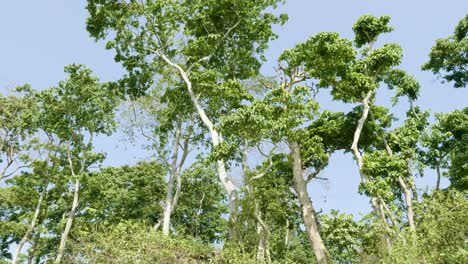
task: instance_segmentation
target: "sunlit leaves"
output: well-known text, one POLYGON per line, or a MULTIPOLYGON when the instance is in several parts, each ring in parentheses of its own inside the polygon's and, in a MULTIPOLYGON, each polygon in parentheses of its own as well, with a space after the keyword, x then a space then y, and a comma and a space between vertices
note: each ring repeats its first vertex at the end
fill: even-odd
POLYGON ((390 20, 390 16, 385 16, 377 17, 370 15, 365 15, 358 18, 358 19, 352 27, 355 34, 355 42, 357 47, 361 47, 365 45, 376 41, 379 35, 390 32, 394 29, 388 25, 390 20))
POLYGON ((324 215, 320 217, 321 223, 321 231, 332 259, 338 263, 358 263, 360 259, 360 253, 362 250, 364 241, 369 235, 369 228, 364 221, 355 221, 352 214, 339 213, 337 210, 331 210, 330 214, 324 215))
POLYGON ((420 93, 420 84, 416 81, 414 77, 400 69, 392 69, 387 75, 384 80, 390 89, 396 89, 396 96, 392 99, 395 104, 400 96, 407 96, 410 101, 413 101, 417 99, 420 93))
POLYGON ((87 221, 104 224, 115 224, 121 221, 138 221, 144 218, 148 223, 153 224, 157 221, 162 211, 162 207, 159 206, 158 201, 164 197, 165 191, 165 187, 164 176, 166 173, 162 165, 155 162, 142 162, 132 166, 112 167, 104 168, 97 172, 90 174, 83 182, 83 191, 82 196, 83 202, 82 224, 85 225, 87 221))
POLYGON ((88 132, 97 133, 110 134, 114 127, 113 112, 118 102, 118 98, 115 91, 110 89, 110 84, 101 84, 96 77, 93 76, 91 70, 81 65, 70 65, 65 68, 65 72, 69 74, 69 78, 60 82, 58 87, 54 87, 37 93, 36 95, 40 100, 42 109, 41 114, 41 125, 43 130, 54 133, 67 140, 78 139, 82 128, 88 132))
POLYGON ((427 148, 422 154, 424 162, 433 168, 439 167, 444 169, 448 169, 447 175, 451 181, 451 187, 461 190, 466 190, 468 187, 468 167, 466 161, 468 150, 468 108, 460 110, 456 110, 452 112, 444 114, 436 114, 437 122, 431 126, 430 132, 423 136, 423 146, 427 148))
POLYGON ((222 241, 225 239, 228 221, 223 217, 227 212, 227 198, 222 186, 216 176, 215 168, 205 160, 197 159, 198 162, 194 164, 185 170, 182 176, 182 191, 179 204, 173 216, 173 225, 177 233, 181 235, 190 236, 205 243, 214 243, 222 241))
POLYGON ((432 48, 429 55, 429 61, 422 65, 422 69, 431 71, 435 74, 449 82, 454 81, 454 88, 461 88, 466 87, 466 83, 468 82, 468 39, 467 35, 468 29, 468 15, 466 15, 459 23, 456 28, 453 36, 443 39, 438 39, 432 48))
POLYGON ((164 55, 180 63, 184 69, 192 67, 193 71, 215 70, 225 78, 236 78, 245 79, 257 74, 261 63, 263 53, 267 47, 267 43, 276 37, 272 29, 272 24, 282 24, 288 17, 284 15, 276 16, 269 12, 264 11, 269 7, 276 6, 279 0, 265 0, 259 1, 245 0, 232 2, 223 0, 198 1, 153 1, 89 0, 87 6, 90 16, 87 20, 87 29, 95 39, 104 39, 108 41, 107 48, 116 50, 115 60, 122 63, 128 73, 120 83, 128 94, 139 97, 154 85, 155 77, 163 72, 168 67, 159 55, 164 55))
POLYGON ((352 63, 356 55, 351 43, 349 40, 343 39, 336 32, 323 32, 311 37, 303 43, 299 43, 292 49, 284 51, 279 60, 286 63, 289 71, 297 67, 303 66, 308 75, 309 78, 315 78, 320 80, 319 86, 326 87, 335 84, 338 78, 344 78, 348 72, 350 64, 352 63))

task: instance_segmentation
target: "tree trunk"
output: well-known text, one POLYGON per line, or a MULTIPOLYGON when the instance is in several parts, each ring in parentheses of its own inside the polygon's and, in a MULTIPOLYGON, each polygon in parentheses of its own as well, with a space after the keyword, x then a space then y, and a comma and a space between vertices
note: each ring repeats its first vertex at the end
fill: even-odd
POLYGON ((257 263, 264 263, 265 261, 265 241, 262 230, 263 229, 259 223, 257 223, 257 234, 258 240, 257 249, 257 253, 256 257, 257 263))
POLYGON ((438 162, 436 166, 437 176, 437 180, 435 190, 440 190, 441 173, 440 170, 440 162, 438 162))
POLYGON ((42 191, 38 200, 32 220, 29 228, 24 236, 20 242, 17 246, 15 253, 12 260, 12 264, 15 264, 17 261, 22 248, 24 245, 30 238, 35 228, 40 212, 43 199, 47 190, 47 188, 48 184, 47 184, 42 191))
POLYGON ((70 213, 68 217, 65 229, 63 233, 62 234, 59 248, 57 256, 55 260, 55 263, 57 264, 61 263, 65 251, 67 239, 73 223, 76 211, 78 206, 79 196, 80 185, 80 181, 78 176, 74 176, 76 177, 75 184, 75 188, 72 206, 70 213))
POLYGON ((177 165, 179 145, 180 143, 181 124, 180 122, 177 128, 176 128, 173 148, 172 151, 172 155, 171 170, 169 175, 167 192, 166 197, 165 208, 163 213, 163 217, 162 228, 164 236, 169 236, 171 214, 173 210, 172 206, 173 200, 173 196, 174 182, 177 176, 179 170, 177 165))
MULTIPOLYGON (((370 105, 369 102, 372 95, 372 91, 369 91, 365 98, 362 101, 363 111, 361 116, 359 120, 358 119, 358 124, 355 130, 352 143, 351 150, 358 166, 360 177, 362 182, 368 181, 368 177, 363 170, 364 166, 363 159, 358 147, 359 140, 362 132, 363 127, 368 117, 370 109, 370 105)), ((379 216, 380 212, 377 198, 371 195, 371 203, 374 213, 379 216)), ((385 216, 380 216, 381 218, 385 216)))
MULTIPOLYGON (((414 212, 412 204, 412 199, 410 191, 407 185, 404 180, 400 175, 397 179, 401 189, 402 189, 406 207, 408 222, 411 231, 414 231, 415 229, 414 216, 414 212)), ((385 135, 382 135, 383 141, 387 152, 389 156, 393 156, 393 152, 384 136, 385 135)))
POLYGON ((410 227, 410 230, 413 231, 417 228, 415 228, 414 217, 414 212, 412 204, 412 200, 410 192, 408 187, 400 175, 398 178, 398 181, 403 191, 405 202, 406 205, 408 222, 410 227))
POLYGON ((298 195, 299 200, 301 204, 302 213, 305 225, 309 240, 313 249, 318 264, 324 264, 328 262, 327 252, 323 241, 321 237, 318 229, 316 217, 316 213, 309 195, 307 189, 307 184, 303 174, 302 163, 299 144, 296 142, 292 142, 290 145, 291 150, 291 154, 293 161, 293 176, 294 188, 298 195))
MULTIPOLYGON (((373 91, 369 91, 361 102, 363 107, 363 111, 356 128, 354 133, 352 145, 351 150, 358 166, 361 182, 368 182, 368 176, 364 172, 364 167, 363 158, 359 150, 358 145, 362 130, 367 119, 370 111, 370 100, 373 94, 373 91)), ((391 230, 386 219, 385 214, 381 208, 380 202, 385 202, 380 200, 380 199, 376 197, 371 195, 371 205, 376 216, 380 219, 385 230, 391 230)), ((389 234, 384 234, 384 239, 387 247, 387 251, 391 251, 392 244, 390 239, 389 234)))
POLYGON ((271 264, 271 259, 269 243, 270 232, 267 225, 265 223, 262 219, 261 217, 261 213, 258 209, 258 205, 256 203, 255 208, 255 217, 257 221, 257 232, 259 239, 258 245, 257 248, 257 262, 271 264))
MULTIPOLYGON (((217 166, 218 176, 229 197, 229 208, 230 212, 229 221, 229 239, 237 240, 238 234, 236 226, 237 222, 238 206, 238 192, 236 187, 232 180, 229 177, 226 169, 224 160, 217 160, 217 166)), ((160 55, 165 62, 178 71, 185 83, 192 102, 200 118, 205 126, 209 130, 213 147, 218 146, 222 141, 222 139, 218 132, 216 131, 212 122, 207 115, 192 88, 192 84, 186 71, 179 66, 178 64, 173 62, 163 54, 160 55)))
POLYGON ((35 260, 36 256, 35 256, 37 248, 37 244, 40 238, 40 233, 38 233, 32 242, 32 244, 31 249, 28 254, 28 259, 27 264, 31 264, 35 262, 35 260))
POLYGON ((269 168, 265 171, 254 177, 249 176, 250 168, 247 161, 248 151, 248 141, 246 138, 244 141, 244 148, 242 154, 242 161, 241 163, 246 184, 247 193, 251 196, 249 197, 254 205, 254 217, 257 222, 257 236, 259 240, 257 246, 257 254, 256 258, 258 263, 265 263, 271 264, 271 257, 270 252, 269 241, 270 233, 269 228, 266 224, 262 219, 262 215, 257 202, 255 195, 255 190, 251 183, 252 179, 257 179, 264 176, 266 172, 269 168))

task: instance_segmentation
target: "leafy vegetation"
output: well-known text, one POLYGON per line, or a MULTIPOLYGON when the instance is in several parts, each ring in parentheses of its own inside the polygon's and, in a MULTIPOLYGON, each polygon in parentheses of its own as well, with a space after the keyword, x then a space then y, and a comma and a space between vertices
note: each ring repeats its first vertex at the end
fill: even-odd
MULTIPOLYGON (((334 32, 321 32, 285 51, 277 58, 277 76, 262 76, 260 71, 269 42, 277 37, 272 28, 287 21, 287 15, 275 11, 281 0, 228 0, 160 1, 88 0, 86 28, 94 39, 106 41, 106 48, 115 51, 115 61, 121 63, 126 72, 117 82, 101 82, 86 66, 73 64, 65 67, 67 78, 51 88, 38 90, 24 84, 10 94, 0 96, 0 263, 369 263, 468 263, 468 192, 468 108, 433 114, 418 107, 416 101, 422 88, 414 77, 400 68, 403 50, 397 43, 379 43, 381 35, 393 32, 390 16, 360 16, 352 27, 354 39, 347 39, 334 32), (314 181, 327 181, 322 173, 337 152, 353 155, 360 178, 359 193, 369 198, 372 213, 358 217, 333 210, 328 213, 316 211, 308 184, 314 181), (120 128, 131 141, 145 140, 142 147, 152 152, 152 159, 114 167, 102 167, 106 155, 95 150, 96 137, 110 135, 120 128), (352 105, 347 113, 323 109, 316 94, 325 92, 343 104, 352 105), (427 189, 416 188, 415 178, 428 169, 435 170, 437 181, 427 189), (391 106, 376 105, 382 87, 392 90, 391 106), (395 105, 403 98, 410 102, 405 116, 397 121, 395 105), (440 186, 442 176, 451 181, 447 189, 440 186)), ((437 41, 422 69, 432 71, 459 88, 465 87, 467 78, 467 15, 456 28, 453 36, 437 41)))

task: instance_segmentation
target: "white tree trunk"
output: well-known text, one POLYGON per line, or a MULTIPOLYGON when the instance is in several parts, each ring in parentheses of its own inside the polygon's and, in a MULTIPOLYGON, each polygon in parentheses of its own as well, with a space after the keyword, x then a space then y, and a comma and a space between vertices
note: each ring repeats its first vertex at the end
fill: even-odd
MULTIPOLYGON (((222 184, 228 195, 229 199, 229 206, 230 214, 229 218, 230 228, 229 235, 232 240, 237 238, 237 232, 235 227, 237 222, 238 204, 238 193, 237 188, 233 182, 229 177, 226 169, 224 160, 219 160, 216 162, 217 168, 218 176, 222 184)), ((191 100, 199 116, 203 123, 207 128, 209 130, 213 147, 218 146, 222 141, 222 139, 217 131, 216 131, 212 122, 206 114, 202 106, 194 92, 192 88, 192 84, 186 71, 185 71, 177 64, 173 62, 165 56, 161 54, 161 57, 165 62, 178 71, 185 83, 188 91, 190 95, 191 100)))
MULTIPOLYGON (((362 131, 364 125, 368 117, 370 110, 370 100, 373 94, 373 91, 369 91, 361 102, 363 107, 363 111, 356 128, 354 133, 353 140, 351 148, 353 155, 357 163, 360 176, 362 182, 368 182, 368 176, 364 172, 364 167, 363 158, 359 150, 358 145, 359 141, 362 131)), ((371 205, 376 216, 380 218, 385 230, 390 230, 390 228, 380 204, 384 202, 377 198, 378 197, 371 196, 371 205)), ((391 249, 391 241, 389 235, 385 234, 384 236, 388 251, 392 250, 391 249)))
POLYGON ((66 226, 63 233, 62 234, 59 248, 57 256, 55 260, 55 263, 57 264, 61 263, 65 251, 67 239, 73 223, 75 215, 78 205, 79 197, 80 185, 80 181, 78 176, 74 176, 76 177, 75 182, 75 187, 72 205, 72 207, 67 220, 66 226))
POLYGON ((262 229, 263 229, 259 223, 257 223, 257 234, 258 240, 257 249, 257 253, 256 257, 257 263, 264 263, 265 261, 265 242, 264 237, 262 233, 262 229))
POLYGON ((324 243, 320 235, 317 224, 316 213, 309 195, 307 189, 307 183, 304 178, 300 150, 300 145, 296 142, 291 142, 290 146, 291 150, 291 154, 293 161, 293 176, 294 188, 298 195, 299 200, 301 204, 302 213, 307 234, 315 255, 318 264, 324 264, 328 263, 327 251, 325 247, 324 243))
POLYGON ((410 230, 414 231, 416 229, 414 221, 414 212, 412 203, 412 199, 411 194, 408 187, 401 176, 399 176, 398 179, 399 184, 403 191, 405 201, 406 205, 408 222, 410 227, 410 230))
MULTIPOLYGON (((407 185, 404 180, 400 175, 398 178, 398 182, 403 192, 403 194, 405 201, 407 214, 408 222, 411 231, 413 231, 417 228, 415 228, 414 217, 414 212, 412 204, 412 199, 410 191, 407 185)), ((393 156, 393 152, 385 138, 382 134, 383 141, 386 149, 389 156, 393 156)))
POLYGON ((172 209, 173 196, 174 182, 179 172, 177 164, 178 158, 178 153, 180 141, 181 128, 181 124, 180 122, 177 128, 176 128, 173 148, 172 151, 172 155, 171 170, 169 174, 168 185, 166 197, 165 208, 163 214, 163 219, 162 226, 163 233, 165 236, 169 236, 170 224, 172 209))
MULTIPOLYGON (((271 257, 270 252, 269 241, 270 233, 269 228, 263 220, 262 215, 260 210, 256 199, 255 194, 254 188, 251 183, 252 180, 257 179, 263 177, 270 168, 270 166, 263 172, 253 177, 249 177, 250 168, 248 164, 247 158, 248 154, 248 140, 244 138, 244 148, 242 154, 242 161, 241 163, 245 180, 246 180, 246 187, 249 197, 254 205, 254 217, 257 222, 257 238, 258 236, 257 253, 256 258, 258 263, 271 263, 271 257)), ((271 161, 271 155, 270 158, 271 161)))
MULTIPOLYGON (((369 91, 365 98, 362 101, 363 111, 356 128, 354 133, 353 140, 351 148, 353 155, 357 163, 362 183, 368 181, 368 176, 363 172, 364 167, 363 158, 359 150, 358 145, 359 141, 362 131, 364 125, 368 117, 370 109, 370 105, 369 102, 373 92, 369 91)), ((377 197, 371 196, 371 203, 374 213, 381 218, 385 219, 385 215, 379 215, 382 213, 379 209, 379 202, 377 197)), ((387 224, 386 220, 384 224, 387 224)))
POLYGON ((441 173, 440 170, 440 162, 437 162, 436 168, 437 176, 437 180, 435 188, 435 190, 440 190, 441 173))
POLYGON ((20 254, 21 250, 24 245, 30 238, 35 228, 40 212, 43 199, 47 190, 47 185, 46 185, 40 194, 31 223, 29 228, 24 236, 20 242, 17 246, 15 253, 12 260, 12 264, 13 264, 17 263, 19 254, 20 254))

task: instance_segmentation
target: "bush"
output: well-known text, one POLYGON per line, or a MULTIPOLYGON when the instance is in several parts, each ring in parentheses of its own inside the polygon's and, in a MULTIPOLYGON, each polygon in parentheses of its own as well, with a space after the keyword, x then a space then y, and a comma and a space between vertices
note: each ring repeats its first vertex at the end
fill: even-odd
POLYGON ((84 234, 81 238, 81 242, 75 242, 72 248, 72 253, 68 258, 68 262, 77 263, 101 263, 124 264, 131 263, 135 264, 142 263, 159 263, 163 264, 184 263, 206 263, 212 255, 213 249, 208 246, 195 241, 183 238, 168 238, 146 226, 140 224, 122 223, 112 227, 95 227, 95 232, 84 234))

